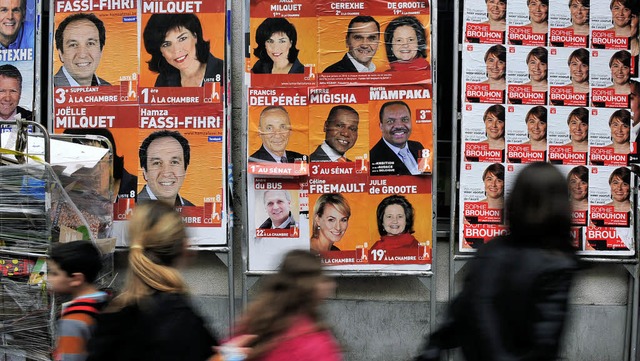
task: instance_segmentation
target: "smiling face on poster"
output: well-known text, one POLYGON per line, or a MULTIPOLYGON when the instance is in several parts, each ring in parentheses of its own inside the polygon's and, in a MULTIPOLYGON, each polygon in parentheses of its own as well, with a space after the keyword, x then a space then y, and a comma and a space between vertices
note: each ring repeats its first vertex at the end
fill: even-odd
POLYGON ((464 16, 465 42, 472 43, 488 43, 495 44, 504 43, 506 26, 506 16, 507 2, 504 0, 486 0, 484 4, 480 1, 471 3, 466 6, 464 16))
POLYGON ((549 4, 550 44, 555 47, 589 47, 590 22, 590 1, 588 0, 550 0, 549 4))

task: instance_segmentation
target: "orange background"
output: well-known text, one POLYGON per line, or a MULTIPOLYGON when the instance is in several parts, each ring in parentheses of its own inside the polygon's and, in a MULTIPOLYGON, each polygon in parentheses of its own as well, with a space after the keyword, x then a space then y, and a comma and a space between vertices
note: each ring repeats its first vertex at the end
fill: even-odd
MULTIPOLYGON (((336 104, 330 104, 328 105, 312 105, 309 109, 309 155, 325 140, 325 134, 323 130, 324 124, 330 111, 336 104)), ((347 104, 356 110, 359 114, 358 135, 358 139, 353 148, 346 152, 346 157, 351 160, 355 160, 357 156, 362 156, 368 154, 370 146, 368 143, 369 135, 369 113, 368 104, 347 104)))
MULTIPOLYGON (((224 13, 201 13, 196 15, 200 20, 203 30, 203 34, 204 40, 210 41, 210 53, 220 59, 224 60, 225 25, 226 21, 224 13)), ((147 62, 152 58, 146 51, 142 34, 149 19, 152 14, 143 14, 141 21, 140 50, 140 87, 154 87, 158 74, 150 71, 147 62)))
MULTIPOLYGON (((348 50, 345 40, 349 22, 354 17, 341 17, 319 17, 317 22, 318 28, 318 72, 320 73, 328 66, 342 59, 342 58, 348 50)), ((389 67, 384 42, 384 32, 389 22, 395 18, 395 16, 375 16, 375 19, 379 22, 381 34, 378 49, 372 61, 376 66, 376 72, 386 71, 389 67)), ((430 20, 428 15, 420 15, 416 16, 425 27, 427 38, 427 61, 430 61, 430 20)))
MULTIPOLYGON (((94 13, 99 19, 103 21, 106 31, 106 38, 100 63, 96 71, 97 75, 113 85, 118 85, 120 81, 120 76, 130 76, 138 73, 137 34, 137 22, 122 22, 123 16, 136 16, 136 10, 118 10, 116 11, 95 11, 94 13)), ((55 29, 57 29, 60 22, 74 13, 59 13, 55 15, 55 29)), ((63 65, 60 60, 57 48, 54 52, 54 74, 63 65)))
MULTIPOLYGON (((298 59, 303 65, 310 64, 316 65, 317 61, 317 22, 316 18, 287 18, 288 21, 294 25, 297 33, 297 41, 296 48, 299 50, 298 59)), ((253 55, 254 50, 257 46, 255 38, 255 34, 258 27, 266 18, 251 18, 250 23, 250 63, 249 68, 245 70, 250 73, 252 65, 259 61, 257 57, 253 55)))
MULTIPOLYGON (((433 119, 430 124, 424 123, 416 123, 416 109, 428 109, 432 110, 432 99, 413 99, 411 100, 402 100, 409 105, 411 111, 412 127, 411 135, 409 140, 418 141, 426 148, 433 150, 433 119)), ((394 100, 390 100, 370 101, 370 135, 369 140, 372 148, 382 137, 380 128, 379 111, 383 104, 394 100)))
MULTIPOLYGON (((208 142, 208 135, 220 135, 222 130, 218 129, 204 130, 181 129, 177 130, 189 141, 190 149, 190 162, 187 168, 185 180, 179 192, 180 196, 187 199, 197 206, 204 206, 204 197, 213 197, 220 193, 223 186, 222 177, 223 177, 221 161, 223 157, 218 157, 213 155, 221 155, 223 150, 223 143, 208 142)), ((138 141, 136 149, 147 136, 159 129, 140 129, 138 141)), ((143 176, 142 167, 137 170, 138 178, 138 193, 146 183, 143 176)), ((222 193, 222 197, 226 196, 222 193)))
MULTIPOLYGON (((433 238, 432 231, 432 198, 430 193, 425 194, 402 194, 412 205, 414 209, 414 227, 415 233, 413 233, 414 237, 420 242, 424 242, 433 238)), ((370 235, 372 241, 369 244, 369 249, 374 243, 380 239, 380 236, 377 227, 376 211, 380 202, 390 194, 385 195, 370 195, 367 199, 368 203, 369 215, 368 221, 371 224, 370 235)))
MULTIPOLYGON (((289 114, 292 130, 290 133, 289 140, 286 150, 291 150, 308 155, 308 126, 308 106, 286 106, 285 108, 289 114)), ((249 124, 248 147, 249 156, 259 149, 262 144, 258 131, 259 120, 261 111, 267 107, 249 107, 249 124)))
MULTIPOLYGON (((349 205, 351 210, 351 217, 349 218, 348 227, 346 232, 341 240, 334 244, 341 250, 355 250, 356 246, 365 244, 363 242, 368 242, 370 248, 372 244, 371 240, 366 236, 370 233, 369 226, 369 213, 373 210, 375 213, 375 208, 367 207, 364 200, 368 198, 367 193, 342 193, 349 205)), ((317 200, 322 194, 309 194, 309 212, 310 216, 309 225, 309 238, 313 233, 313 219, 315 215, 313 209, 317 200)), ((375 226, 375 222, 371 224, 375 226)))

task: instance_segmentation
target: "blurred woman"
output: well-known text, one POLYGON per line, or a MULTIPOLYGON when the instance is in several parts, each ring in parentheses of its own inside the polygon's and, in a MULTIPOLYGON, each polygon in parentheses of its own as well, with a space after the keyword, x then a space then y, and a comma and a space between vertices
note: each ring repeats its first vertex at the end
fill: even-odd
POLYGON ((506 31, 506 18, 507 0, 485 0, 486 5, 487 9, 487 15, 488 19, 485 23, 490 25, 490 30, 495 31, 506 31))
POLYGON ((590 56, 589 51, 583 48, 579 48, 572 52, 567 62, 569 67, 571 83, 569 85, 573 87, 573 93, 589 93, 590 88, 589 81, 589 58, 590 56))
POLYGON ((613 84, 606 88, 615 89, 615 94, 629 94, 631 91, 630 85, 631 67, 631 54, 625 50, 620 50, 613 54, 609 61, 609 65, 611 73, 611 79, 613 84))
POLYGON ((527 0, 527 4, 529 11, 529 15, 530 23, 524 26, 530 26, 533 33, 541 33, 545 34, 548 33, 548 18, 549 0, 527 0))
POLYGON ((568 4, 571 16, 571 24, 568 28, 573 30, 574 35, 583 35, 590 36, 590 0, 569 0, 568 4))
POLYGON ((304 73, 304 67, 301 62, 297 58, 299 51, 296 47, 297 41, 297 32, 293 24, 284 18, 266 18, 258 27, 256 31, 255 38, 257 46, 252 53, 259 59, 250 71, 256 74, 289 74, 304 73))
POLYGON ((529 82, 525 83, 525 85, 531 85, 533 91, 544 92, 548 90, 547 72, 548 68, 548 52, 546 48, 542 47, 536 47, 529 52, 526 58, 526 61, 528 69, 529 82))
POLYGON ((640 6, 638 2, 633 0, 612 0, 610 3, 610 7, 613 27, 608 30, 614 30, 617 37, 627 37, 629 40, 629 50, 631 51, 631 55, 635 56, 638 55, 639 48, 638 29, 638 18, 640 15, 640 6))
POLYGON ((541 151, 547 151, 547 109, 543 106, 535 106, 528 111, 525 118, 525 122, 527 126, 528 136, 529 140, 522 144, 530 144, 532 150, 541 151))
POLYGON ((610 174, 609 180, 612 202, 605 204, 608 206, 614 206, 614 212, 630 212, 631 208, 630 197, 630 170, 625 167, 618 167, 610 174))
POLYGON ((583 107, 573 109, 566 120, 569 128, 570 142, 564 145, 571 145, 573 152, 588 152, 588 141, 589 119, 589 113, 587 109, 583 107))
POLYGON ((202 26, 197 16, 193 14, 152 14, 143 32, 144 45, 147 52, 151 55, 151 60, 147 62, 149 70, 158 74, 154 87, 201 87, 207 82, 222 82, 224 73, 222 60, 215 57, 210 53, 210 42, 204 40, 202 26))
POLYGON ((414 231, 413 227, 414 223, 414 209, 410 202, 403 196, 399 195, 392 195, 383 199, 378 206, 376 212, 378 231, 381 237, 371 248, 371 250, 380 249, 386 250, 395 249, 418 249, 418 242, 412 234, 414 231))
POLYGON ((426 59, 427 55, 427 38, 425 28, 415 16, 402 16, 392 20, 388 25, 384 33, 385 48, 391 71, 422 70, 430 70, 430 66, 426 59))
POLYGON ((348 223, 351 213, 350 207, 347 201, 341 194, 335 193, 328 193, 320 196, 314 206, 314 214, 312 226, 312 236, 310 240, 311 249, 317 252, 332 251, 339 251, 340 249, 334 245, 341 240, 348 228, 348 223))
POLYGON ((509 360, 556 360, 559 352, 561 336, 566 319, 569 293, 573 277, 577 270, 577 262, 571 236, 571 209, 567 184, 563 175, 551 164, 539 162, 526 166, 518 175, 507 203, 507 222, 510 233, 493 239, 480 247, 476 256, 469 262, 463 289, 449 306, 448 315, 415 360, 424 361, 438 361, 442 350, 461 346, 465 360, 482 361, 509 360))
POLYGON ((490 209, 504 209, 504 166, 499 163, 493 163, 486 168, 483 173, 482 178, 484 185, 485 198, 479 201, 482 202, 486 202, 490 209))
POLYGON ((631 150, 630 145, 630 121, 631 117, 630 112, 626 109, 619 109, 611 115, 608 123, 611 131, 611 135, 612 143, 605 147, 614 148, 614 153, 619 154, 629 154, 631 150))
POLYGON ((190 303, 186 284, 180 273, 175 267, 185 252, 187 246, 185 226, 180 215, 172 206, 159 201, 149 201, 137 205, 129 222, 129 233, 130 247, 128 272, 123 290, 107 307, 99 317, 96 330, 89 344, 89 361, 108 360, 130 361, 157 360, 207 360, 213 353, 212 347, 218 344, 217 340, 207 328, 204 320, 196 314, 190 303))
POLYGON ((487 80, 483 81, 484 84, 490 84, 490 90, 500 90, 504 91, 506 88, 506 48, 502 45, 498 44, 490 47, 484 55, 484 60, 486 68, 487 80))
POLYGON ((246 360, 275 361, 293 360, 302 361, 338 361, 342 360, 338 344, 328 327, 322 320, 320 314, 320 306, 326 298, 334 296, 336 284, 332 279, 323 274, 320 259, 312 252, 301 250, 293 250, 286 254, 276 274, 267 276, 263 287, 250 305, 236 328, 236 335, 256 335, 246 360))
POLYGON ((571 207, 573 211, 588 211, 588 196, 589 174, 588 168, 582 165, 572 168, 567 177, 570 196, 571 207))
POLYGON ((484 112, 483 119, 485 126, 486 139, 479 142, 480 143, 484 143, 489 145, 489 149, 495 149, 504 150, 505 146, 505 109, 503 105, 495 104, 491 106, 484 112))

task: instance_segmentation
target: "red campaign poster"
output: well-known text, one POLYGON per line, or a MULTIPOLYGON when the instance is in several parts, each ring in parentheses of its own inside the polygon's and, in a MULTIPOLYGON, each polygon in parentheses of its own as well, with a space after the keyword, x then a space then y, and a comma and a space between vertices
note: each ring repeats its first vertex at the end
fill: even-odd
POLYGON ((625 109, 592 108, 589 137, 590 151, 589 156, 590 164, 594 165, 617 166, 626 166, 631 148, 630 136, 631 132, 630 120, 631 116, 629 111, 625 109))
POLYGON ((548 22, 549 10, 549 2, 540 0, 528 0, 514 3, 510 3, 507 9, 507 34, 508 44, 514 45, 533 46, 548 46, 548 36, 549 26, 548 22))
POLYGON ((433 119, 430 87, 413 86, 399 87, 385 86, 387 87, 370 87, 370 93, 369 112, 371 116, 369 123, 369 143, 371 147, 369 151, 370 166, 369 171, 371 176, 406 175, 423 175, 432 173, 434 152, 433 145, 433 119))
POLYGON ((529 163, 547 160, 547 132, 548 124, 547 120, 548 116, 546 107, 542 106, 508 105, 506 111, 506 158, 508 163, 529 163))
POLYGON ((506 112, 504 106, 500 104, 474 104, 468 103, 464 107, 462 129, 461 131, 463 143, 464 162, 482 162, 486 163, 495 162, 499 163, 504 162, 505 144, 506 112))
POLYGON ((548 87, 548 51, 546 47, 513 46, 509 46, 507 58, 508 64, 506 82, 507 80, 507 101, 511 104, 522 104, 543 105, 547 105, 548 87))
POLYGON ((464 97, 466 102, 475 103, 504 103, 505 99, 507 64, 507 50, 503 45, 499 44, 492 45, 482 44, 464 44, 465 50, 462 55, 463 63, 464 97))
POLYGON ((637 61, 631 57, 630 53, 626 50, 592 50, 592 54, 590 67, 592 70, 590 75, 591 89, 592 93, 591 100, 592 107, 621 108, 629 108, 630 103, 629 94, 631 92, 630 85, 631 76, 636 73, 638 68, 637 61))
POLYGON ((309 154, 311 163, 328 162, 336 169, 350 169, 358 173, 368 174, 369 161, 368 156, 370 146, 369 141, 369 87, 332 87, 330 88, 310 88, 309 125, 309 154))
POLYGON ((271 88, 267 89, 255 88, 249 88, 248 151, 248 173, 255 174, 285 176, 297 176, 309 174, 308 163, 308 126, 308 88, 271 88))
POLYGON ((551 48, 549 52, 549 96, 551 105, 564 106, 589 106, 589 94, 590 90, 589 79, 589 64, 590 54, 589 50, 582 48, 551 48))
POLYGON ((638 56, 639 49, 638 38, 637 3, 633 2, 601 0, 595 0, 591 2, 591 47, 595 49, 629 50, 634 57, 638 56))
POLYGON ((73 106, 56 108, 54 114, 53 131, 59 133, 80 136, 76 141, 85 144, 94 144, 85 137, 94 135, 102 136, 108 139, 114 149, 112 174, 115 182, 113 192, 114 200, 113 217, 115 221, 128 219, 135 205, 137 190, 138 154, 137 143, 129 140, 137 138, 138 126, 138 106, 123 105, 121 106, 73 106))
POLYGON ((292 1, 284 3, 277 0, 250 0, 249 56, 246 60, 246 72, 251 74, 251 87, 310 86, 317 84, 317 26, 315 1, 292 1))
POLYGON ((373 0, 357 1, 338 0, 317 3, 318 41, 318 84, 322 86, 431 83, 430 6, 428 0, 395 0, 391 1, 373 0))
MULTIPOLYGON (((590 170, 587 166, 581 165, 574 166, 572 165, 562 165, 557 168, 565 175, 569 189, 569 194, 572 210, 572 224, 575 226, 587 226, 589 221, 588 215, 589 213, 589 182, 590 170)), ((578 239, 582 235, 575 232, 573 234, 575 239, 578 239)))
POLYGON ((589 140, 589 109, 582 107, 573 108, 571 107, 550 107, 548 112, 547 135, 549 154, 549 162, 556 164, 585 165, 588 163, 589 140))
POLYGON ((54 56, 53 69, 54 102, 55 106, 64 106, 80 103, 84 105, 127 104, 138 104, 137 89, 139 61, 137 50, 137 3, 133 1, 116 1, 82 2, 67 0, 55 0, 54 5, 54 56))
POLYGON ((484 2, 479 1, 465 3, 464 12, 464 42, 471 43, 498 44, 504 44, 505 40, 507 0, 489 0, 484 2))
POLYGON ((591 8, 588 1, 582 0, 573 0, 569 2, 565 0, 549 0, 549 38, 550 46, 555 47, 582 48, 589 48, 590 23, 590 12, 591 8))
POLYGON ((140 106, 139 115, 139 161, 137 202, 142 202, 149 199, 156 199, 174 204, 183 215, 183 219, 188 227, 202 228, 221 227, 224 215, 222 206, 224 201, 223 166, 222 161, 223 157, 211 157, 216 154, 224 154, 223 138, 224 120, 221 110, 217 112, 205 105, 199 106, 183 107, 173 106, 140 106))
POLYGON ((223 87, 225 75, 224 55, 225 51, 225 3, 221 1, 201 1, 181 0, 169 1, 143 0, 141 12, 140 65, 139 94, 141 104, 181 104, 185 105, 207 103, 220 104, 224 103, 224 91, 223 87))

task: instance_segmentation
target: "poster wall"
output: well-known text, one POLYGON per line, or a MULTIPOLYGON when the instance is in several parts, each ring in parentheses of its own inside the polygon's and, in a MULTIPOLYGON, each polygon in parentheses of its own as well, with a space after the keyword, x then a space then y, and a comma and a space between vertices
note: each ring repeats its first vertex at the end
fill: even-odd
POLYGON ((638 136, 640 132, 640 84, 638 80, 638 32, 637 15, 639 7, 637 2, 598 0, 587 1, 535 0, 510 3, 498 0, 466 2, 463 11, 465 33, 462 58, 462 110, 461 133, 462 147, 459 204, 460 252, 473 252, 478 246, 507 231, 504 218, 505 203, 518 173, 527 163, 542 161, 553 163, 567 177, 573 209, 573 237, 577 248, 582 255, 628 256, 635 253, 633 202, 629 190, 635 185, 628 165, 638 161, 638 136))
POLYGON ((249 223, 249 270, 275 270, 282 255, 293 248, 309 249, 320 254, 325 265, 337 270, 430 270, 433 237, 432 176, 435 156, 432 93, 430 4, 426 1, 312 1, 285 3, 275 0, 251 0, 246 68, 247 98, 247 144, 249 223))
POLYGON ((118 246, 127 246, 126 223, 137 202, 156 199, 172 204, 182 215, 194 245, 226 245, 227 210, 226 205, 226 84, 225 43, 226 1, 153 0, 84 2, 56 0, 54 4, 53 94, 54 116, 52 127, 54 132, 87 135, 97 134, 107 137, 114 146, 114 194, 112 235, 118 238, 118 246))

